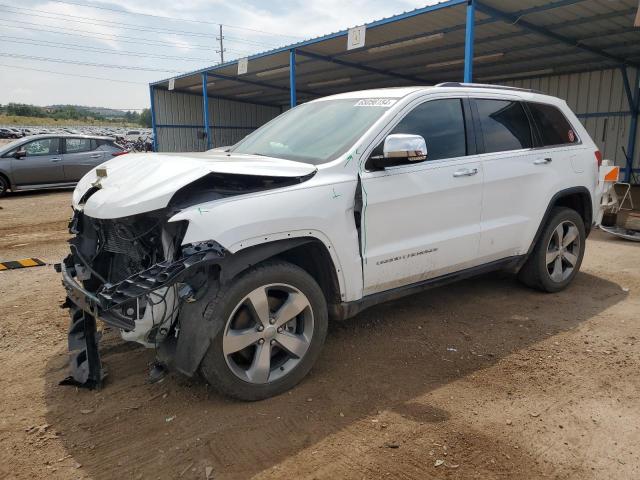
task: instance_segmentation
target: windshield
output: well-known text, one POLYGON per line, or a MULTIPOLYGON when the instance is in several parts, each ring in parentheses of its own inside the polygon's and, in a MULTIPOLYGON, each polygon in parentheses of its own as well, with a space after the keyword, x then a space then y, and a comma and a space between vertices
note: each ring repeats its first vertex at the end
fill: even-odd
POLYGON ((317 165, 334 159, 346 152, 363 133, 394 104, 396 100, 380 98, 370 99, 354 99, 328 100, 303 104, 281 115, 257 130, 230 149, 233 153, 255 154, 275 157, 317 165))
POLYGON ((5 144, 1 146, 0 147, 0 155, 10 151, 16 146, 20 144, 25 143, 25 138, 20 138, 22 139, 17 139, 5 144))

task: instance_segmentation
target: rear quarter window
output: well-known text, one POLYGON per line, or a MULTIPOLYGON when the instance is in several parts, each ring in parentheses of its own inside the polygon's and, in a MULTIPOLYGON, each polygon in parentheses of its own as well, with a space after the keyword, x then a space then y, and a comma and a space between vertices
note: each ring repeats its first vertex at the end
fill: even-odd
POLYGON ((480 124, 486 153, 498 152, 531 148, 532 144, 531 128, 524 109, 520 102, 500 99, 475 99, 480 124))
POLYGON ((543 146, 552 146, 579 143, 579 140, 575 131, 561 110, 553 105, 529 102, 527 105, 530 111, 542 142, 543 146))
POLYGON ((114 142, 103 140, 98 140, 98 145, 97 150, 99 151, 114 152, 121 151, 124 149, 121 147, 114 142))

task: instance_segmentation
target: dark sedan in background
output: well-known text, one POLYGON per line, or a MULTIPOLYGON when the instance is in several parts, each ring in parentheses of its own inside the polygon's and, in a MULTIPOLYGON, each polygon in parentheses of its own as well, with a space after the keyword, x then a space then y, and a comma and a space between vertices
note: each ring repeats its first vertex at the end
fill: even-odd
POLYGON ((9 190, 14 191, 51 188, 72 187, 88 171, 113 157, 127 153, 125 149, 116 143, 112 137, 56 134, 52 135, 36 135, 23 138, 0 147, 0 197, 9 190))

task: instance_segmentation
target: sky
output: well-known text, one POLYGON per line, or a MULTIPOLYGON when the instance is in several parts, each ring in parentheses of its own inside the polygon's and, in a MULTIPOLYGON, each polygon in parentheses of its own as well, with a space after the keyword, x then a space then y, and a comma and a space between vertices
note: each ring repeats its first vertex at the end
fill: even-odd
POLYGON ((127 109, 141 109, 149 106, 148 83, 216 64, 220 62, 218 35, 219 23, 223 24, 225 61, 231 60, 364 23, 437 2, 433 0, 190 0, 55 0, 0 0, 0 105, 12 102, 40 105, 69 104, 127 109))

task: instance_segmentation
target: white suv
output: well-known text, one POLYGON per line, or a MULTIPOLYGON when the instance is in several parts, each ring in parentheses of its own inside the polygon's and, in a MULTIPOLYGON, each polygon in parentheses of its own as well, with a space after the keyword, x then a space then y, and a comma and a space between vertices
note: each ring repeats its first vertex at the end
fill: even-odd
POLYGON ((224 393, 245 400, 263 399, 291 388, 309 372, 323 345, 329 320, 349 318, 365 308, 446 282, 497 269, 511 268, 525 284, 551 293, 565 288, 577 274, 598 202, 596 191, 600 152, 564 101, 539 93, 512 88, 450 83, 429 87, 390 88, 340 94, 305 103, 277 117, 232 147, 208 153, 127 155, 113 159, 84 176, 73 194, 72 251, 61 266, 72 317, 69 342, 73 360, 71 382, 91 387, 101 384, 102 374, 95 324, 96 318, 120 329, 123 337, 157 349, 158 369, 168 367, 191 376, 199 370, 207 381, 224 393))

